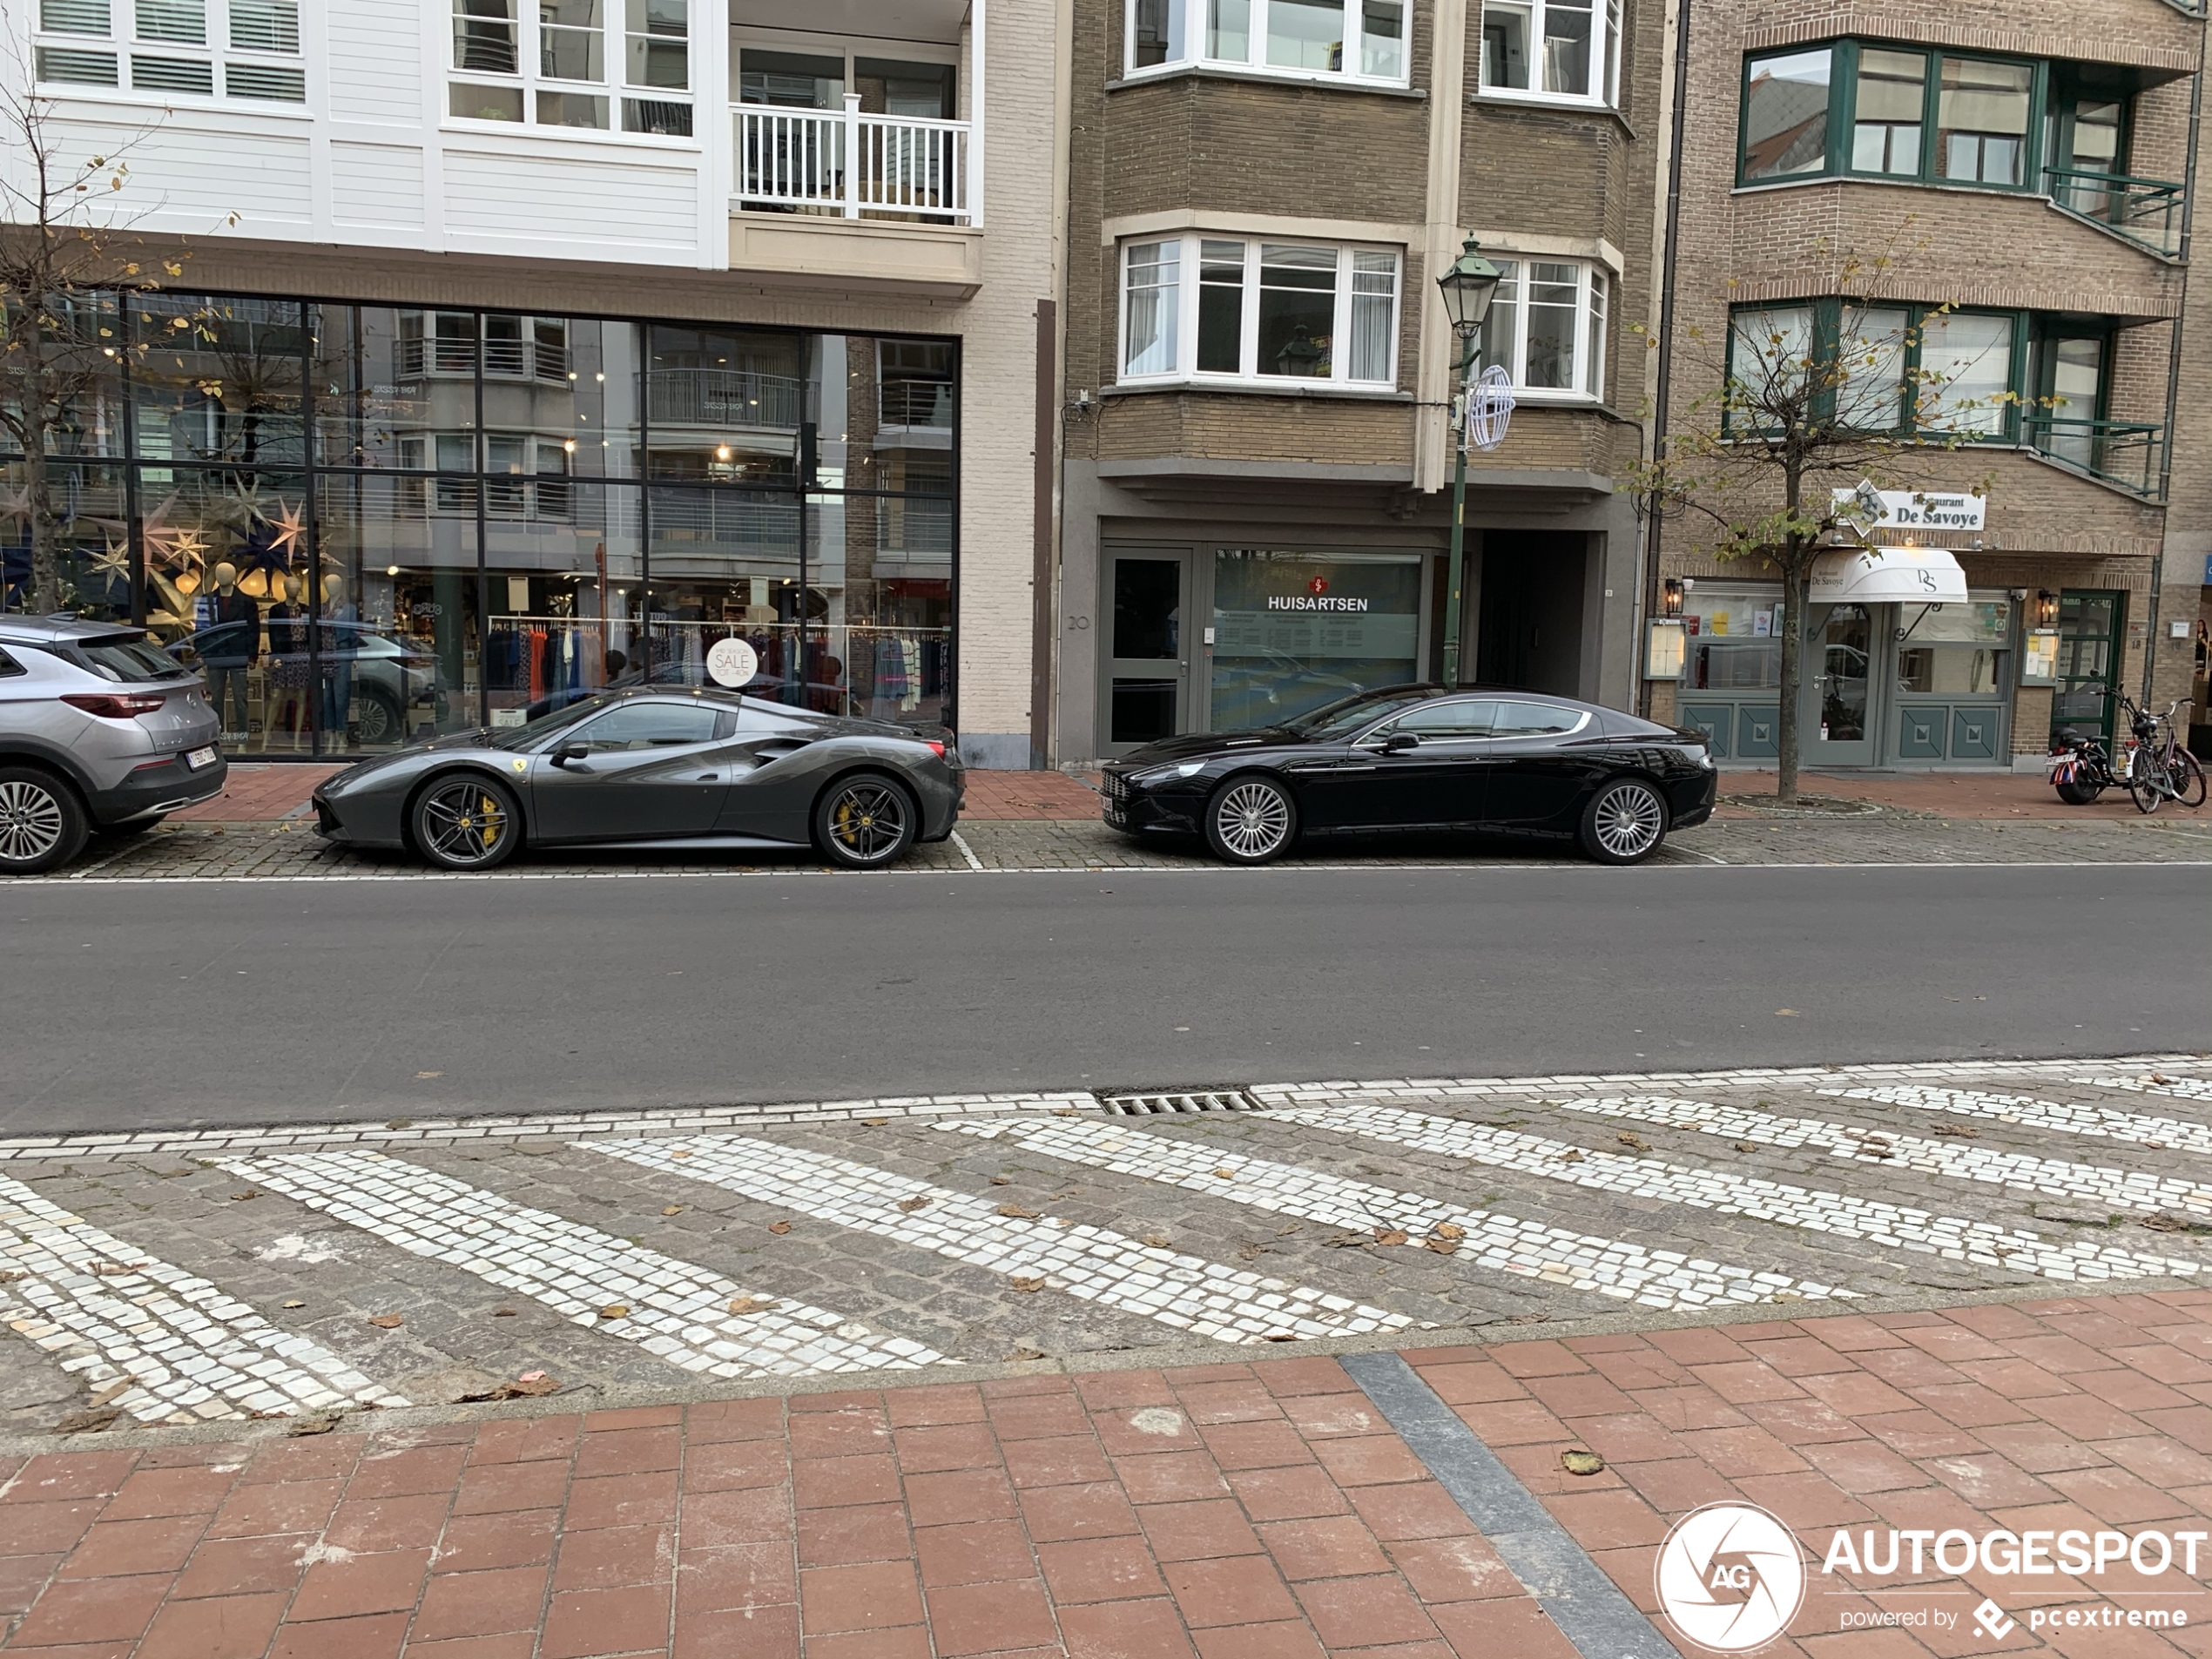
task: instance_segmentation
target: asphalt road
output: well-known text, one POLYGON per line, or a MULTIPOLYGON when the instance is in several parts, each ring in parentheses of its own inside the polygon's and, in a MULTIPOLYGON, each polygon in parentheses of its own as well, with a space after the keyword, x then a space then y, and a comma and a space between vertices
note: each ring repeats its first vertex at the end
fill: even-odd
POLYGON ((508 880, 15 886, 0 891, 0 1123, 14 1133, 1079 1086, 1103 1087, 2154 1051, 2211 1044, 2212 880, 2195 867, 1558 868, 508 880))

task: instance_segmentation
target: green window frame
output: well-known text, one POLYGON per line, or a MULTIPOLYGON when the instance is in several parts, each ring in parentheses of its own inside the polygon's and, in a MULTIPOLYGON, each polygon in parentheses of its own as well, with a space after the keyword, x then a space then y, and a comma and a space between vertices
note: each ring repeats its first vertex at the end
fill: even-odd
MULTIPOLYGON (((1958 436, 1967 442, 2014 447, 2020 442, 2021 401, 2031 370, 2031 312, 1957 307, 1947 311, 1905 303, 1870 307, 1854 300, 1848 303, 1854 318, 1876 311, 1901 314, 1897 421, 1858 427, 1865 432, 1937 440, 1958 436), (2008 353, 2003 387, 1989 388, 1988 397, 2004 401, 1960 412, 1977 422, 1965 429, 1936 422, 1923 425, 1919 406, 1924 395, 1918 375, 1926 365, 1930 323, 1944 333, 1955 327, 1964 336, 1974 330, 2005 341, 2008 353), (2001 330, 1976 329, 1985 323, 2002 324, 2001 330)), ((1843 348, 1846 300, 1831 298, 1736 306, 1730 311, 1726 370, 1732 383, 1750 371, 1737 360, 1745 336, 1738 320, 1755 314, 1810 314, 1809 356, 1817 361, 1831 358, 1843 348)), ((1756 436, 1756 431, 1731 411, 1723 423, 1729 435, 1756 436)), ((1869 331, 1865 342, 1878 347, 1894 332, 1885 327, 1879 334, 1869 331)), ((1823 415, 1834 418, 1833 391, 1823 396, 1823 415)), ((2109 380, 2108 354, 2103 379, 2109 380)), ((2105 389, 2100 387, 2100 411, 2105 389)))
POLYGON ((2054 108, 2052 62, 1992 52, 1954 51, 1897 43, 1841 38, 1745 55, 1740 89, 1737 185, 1784 185, 1811 179, 1858 178, 2033 195, 2044 193, 2045 147, 2054 108), (2013 99, 2020 101, 2020 132, 1966 125, 1976 116, 2000 116, 2013 99), (1817 137, 1820 153, 1813 165, 1786 165, 1791 156, 1806 157, 1817 137), (1915 114, 1910 90, 1917 73, 1919 96, 1915 114), (1759 72, 1771 65, 1789 71, 1772 78, 1759 72), (1824 110, 1811 89, 1825 85, 1824 110))

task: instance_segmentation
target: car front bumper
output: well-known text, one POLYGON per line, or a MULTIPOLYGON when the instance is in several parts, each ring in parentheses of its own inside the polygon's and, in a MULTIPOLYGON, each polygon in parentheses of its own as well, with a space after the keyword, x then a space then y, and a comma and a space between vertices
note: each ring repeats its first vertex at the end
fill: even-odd
POLYGON ((1102 820, 1108 827, 1133 836, 1149 833, 1189 835, 1199 833, 1206 795, 1203 790, 1150 787, 1131 783, 1125 774, 1109 770, 1102 773, 1102 820))

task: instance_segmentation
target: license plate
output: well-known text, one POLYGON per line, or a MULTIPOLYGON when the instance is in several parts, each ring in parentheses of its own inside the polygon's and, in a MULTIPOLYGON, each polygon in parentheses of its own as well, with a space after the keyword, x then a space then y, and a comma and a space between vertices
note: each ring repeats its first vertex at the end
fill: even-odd
POLYGON ((217 749, 212 745, 199 748, 186 753, 183 758, 188 769, 196 771, 215 764, 218 758, 217 749))

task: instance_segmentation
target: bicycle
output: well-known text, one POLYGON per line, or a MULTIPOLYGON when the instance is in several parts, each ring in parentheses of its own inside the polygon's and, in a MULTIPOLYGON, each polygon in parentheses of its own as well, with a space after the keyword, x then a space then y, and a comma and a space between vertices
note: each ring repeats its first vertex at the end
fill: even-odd
POLYGON ((2177 698, 2161 717, 2137 710, 2123 698, 2121 702, 2133 713, 2134 738, 2126 779, 2138 812, 2146 815, 2155 813, 2164 800, 2171 799, 2191 809, 2202 805, 2207 798, 2207 779, 2202 765, 2182 743, 2173 716, 2181 705, 2177 698))

